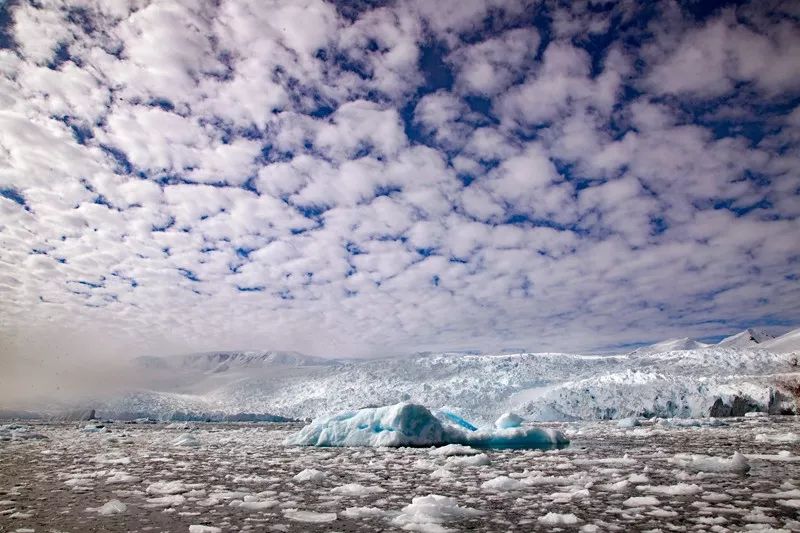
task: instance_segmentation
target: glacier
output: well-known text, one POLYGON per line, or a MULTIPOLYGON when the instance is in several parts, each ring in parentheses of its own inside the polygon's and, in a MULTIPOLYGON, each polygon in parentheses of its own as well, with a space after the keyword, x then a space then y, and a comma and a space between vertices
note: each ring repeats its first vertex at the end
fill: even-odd
POLYGON ((522 427, 520 423, 512 427, 469 430, 462 424, 451 424, 448 418, 440 419, 424 406, 408 402, 402 402, 395 405, 365 408, 355 411, 348 411, 312 422, 285 441, 287 445, 326 446, 417 447, 455 445, 467 445, 480 448, 549 448, 568 444, 569 440, 558 430, 533 427, 522 427))
POLYGON ((392 405, 405 400, 430 407, 443 422, 469 430, 492 424, 501 414, 512 411, 533 422, 662 417, 696 418, 734 416, 756 411, 778 414, 797 413, 800 394, 800 329, 774 339, 756 330, 746 330, 713 346, 682 340, 659 343, 625 353, 607 354, 527 353, 487 354, 442 353, 372 360, 326 360, 273 352, 229 352, 157 361, 152 358, 137 361, 136 372, 170 376, 151 380, 152 386, 109 398, 93 399, 90 404, 102 418, 121 418, 130 413, 167 420, 186 418, 188 412, 198 419, 231 420, 247 412, 262 420, 317 419, 367 406, 392 405))

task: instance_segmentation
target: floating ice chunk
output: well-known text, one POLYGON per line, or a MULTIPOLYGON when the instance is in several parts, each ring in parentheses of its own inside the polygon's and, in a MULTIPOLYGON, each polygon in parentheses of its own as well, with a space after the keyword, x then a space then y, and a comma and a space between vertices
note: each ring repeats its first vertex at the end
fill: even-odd
POLYGON ((481 488, 498 491, 510 491, 525 489, 525 484, 519 480, 507 477, 508 476, 499 476, 484 482, 481 486, 481 488))
POLYGON ((465 467, 472 466, 485 466, 490 464, 489 456, 481 452, 480 454, 471 456, 452 456, 447 458, 446 464, 449 466, 465 467))
POLYGON ((265 500, 261 501, 245 501, 238 505, 238 508, 253 511, 258 511, 268 509, 276 506, 280 503, 276 500, 265 500))
POLYGON ((213 526, 201 525, 189 525, 189 533, 221 533, 222 529, 218 527, 213 526))
POLYGON ((286 518, 296 521, 310 523, 321 523, 332 522, 337 519, 337 513, 321 513, 309 511, 293 509, 287 509, 282 512, 286 518))
POLYGON ((200 446, 200 442, 193 434, 189 433, 183 433, 174 440, 172 444, 175 446, 196 447, 200 446))
POLYGON ((106 433, 108 430, 104 425, 98 424, 87 424, 80 430, 87 433, 106 433))
POLYGON ((183 504, 185 501, 185 497, 179 494, 175 494, 154 498, 149 498, 146 500, 151 506, 156 507, 169 507, 183 504))
POLYGON ((447 457, 454 456, 460 456, 477 455, 481 453, 479 450, 471 447, 458 444, 450 444, 430 450, 430 455, 447 457))
POLYGON ((797 433, 789 432, 790 433, 768 434, 757 434, 754 439, 758 442, 763 442, 779 444, 791 444, 800 442, 800 437, 797 433))
POLYGON ((376 485, 368 486, 361 485, 357 483, 352 483, 340 486, 331 489, 331 492, 335 494, 340 494, 348 496, 365 496, 373 494, 386 492, 384 488, 376 485))
POLYGON ((115 471, 106 479, 106 483, 133 483, 138 482, 141 478, 134 476, 122 471, 115 471))
POLYGON ((181 481, 160 481, 150 484, 146 489, 147 494, 165 495, 169 495, 185 493, 195 488, 200 488, 204 486, 202 483, 191 484, 187 484, 181 481))
POLYGON ((516 428, 521 426, 525 419, 514 413, 509 412, 503 414, 495 421, 494 426, 495 428, 500 429, 516 428))
POLYGON ((319 470, 313 469, 305 469, 293 477, 293 480, 298 482, 315 481, 320 481, 326 478, 327 474, 319 470))
POLYGON ((444 424, 425 407, 411 403, 401 403, 396 405, 351 411, 313 422, 285 441, 290 445, 338 446, 388 446, 392 447, 407 446, 426 446, 452 444, 459 444, 485 448, 545 448, 569 443, 561 431, 533 427, 467 431, 463 428, 444 424))
POLYGON ((414 497, 411 503, 403 508, 400 514, 392 520, 392 524, 405 529, 424 531, 447 531, 442 528, 435 527, 448 522, 476 517, 481 515, 482 511, 464 506, 459 506, 455 498, 433 494, 425 496, 414 497))
POLYGON ((695 484, 679 483, 675 485, 647 485, 636 487, 641 491, 672 496, 685 495, 693 495, 703 491, 702 487, 695 484))
POLYGON ((704 472, 727 473, 744 473, 750 470, 750 466, 746 457, 739 452, 735 452, 730 459, 702 455, 690 454, 679 454, 673 457, 672 462, 684 468, 696 471, 704 472))
POLYGON ((751 418, 766 417, 769 415, 765 412, 756 411, 752 412, 748 412, 743 415, 747 418, 751 418))
POLYGON ((101 506, 96 508, 87 508, 87 511, 96 512, 101 515, 108 515, 119 514, 124 513, 127 509, 127 505, 119 500, 113 499, 101 506))
POLYGON ((373 518, 377 518, 386 516, 387 512, 377 507, 349 507, 340 513, 343 517, 354 519, 373 518))
POLYGON ((642 496, 640 497, 631 497, 624 501, 623 505, 627 507, 637 507, 654 506, 659 504, 659 500, 654 497, 650 496, 642 496))
POLYGON ((571 513, 563 514, 552 512, 548 512, 547 514, 538 518, 538 522, 549 526, 568 525, 573 525, 579 523, 581 520, 575 515, 571 513))
POLYGON ((617 427, 622 428, 633 428, 641 425, 640 421, 635 417, 630 417, 621 419, 617 423, 617 427))
POLYGON ((454 473, 444 468, 440 468, 431 472, 430 477, 436 479, 443 479, 450 478, 454 477, 454 473))

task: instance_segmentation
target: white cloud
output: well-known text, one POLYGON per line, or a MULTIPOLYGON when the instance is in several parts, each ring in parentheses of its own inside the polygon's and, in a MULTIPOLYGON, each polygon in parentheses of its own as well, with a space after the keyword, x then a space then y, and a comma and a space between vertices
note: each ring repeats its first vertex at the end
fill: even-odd
POLYGON ((31 335, 58 340, 66 328, 85 333, 84 352, 110 346, 121 355, 163 350, 282 348, 329 354, 374 355, 418 350, 526 346, 532 349, 582 349, 659 337, 718 334, 720 328, 800 318, 796 286, 800 125, 796 108, 800 38, 795 21, 754 4, 696 21, 677 4, 658 4, 650 20, 631 2, 603 9, 549 6, 550 28, 530 25, 532 5, 521 2, 400 2, 340 11, 331 3, 225 0, 218 2, 52 2, 12 5, 14 50, 0 50, 0 317, 19 354, 31 335), (430 56, 440 56, 454 81, 430 86, 430 56), (84 6, 87 24, 65 16, 73 4, 84 6))

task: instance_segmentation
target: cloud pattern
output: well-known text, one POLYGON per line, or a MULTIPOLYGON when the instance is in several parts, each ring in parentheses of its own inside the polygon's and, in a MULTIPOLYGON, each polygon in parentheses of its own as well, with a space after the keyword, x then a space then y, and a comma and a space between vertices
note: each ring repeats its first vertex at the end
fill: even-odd
POLYGON ((714 335, 750 325, 789 325, 800 321, 800 8, 794 3, 766 2, 710 7, 703 3, 543 2, 465 0, 328 3, 320 1, 41 0, 0 5, 0 319, 4 344, 25 344, 34 339, 57 352, 59 335, 67 330, 96 340, 95 349, 118 353, 221 348, 272 348, 341 355, 376 355, 435 349, 583 350, 683 335, 714 335))

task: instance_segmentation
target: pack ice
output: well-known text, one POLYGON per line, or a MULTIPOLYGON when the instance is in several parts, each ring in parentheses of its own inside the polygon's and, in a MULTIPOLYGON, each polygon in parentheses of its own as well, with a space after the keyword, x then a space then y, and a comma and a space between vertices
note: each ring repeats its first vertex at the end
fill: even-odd
POLYGON ((568 444, 568 439, 559 431, 522 425, 522 419, 515 415, 505 414, 494 428, 470 430, 471 424, 453 423, 455 415, 445 412, 438 412, 438 417, 423 405, 407 402, 403 402, 394 405, 366 408, 355 411, 348 411, 313 422, 285 441, 288 445, 397 447, 412 446, 438 446, 457 444, 485 448, 546 448, 568 444))

